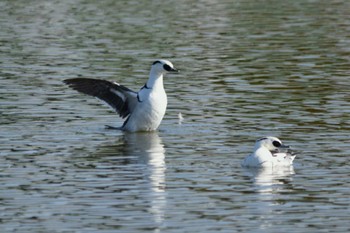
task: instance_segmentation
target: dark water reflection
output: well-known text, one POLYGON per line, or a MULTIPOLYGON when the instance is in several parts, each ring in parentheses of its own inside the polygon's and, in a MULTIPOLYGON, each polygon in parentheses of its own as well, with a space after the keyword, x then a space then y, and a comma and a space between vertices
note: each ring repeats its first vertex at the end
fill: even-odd
POLYGON ((350 188, 348 170, 350 110, 349 100, 350 4, 346 1, 188 1, 178 1, 172 4, 162 1, 143 2, 129 1, 75 1, 36 1, 29 4, 24 1, 1 1, 0 6, 0 125, 0 218, 1 232, 166 232, 272 232, 289 231, 312 232, 347 232, 350 228, 348 221, 350 188), (122 125, 122 120, 96 100, 71 91, 61 83, 64 78, 85 77, 115 80, 135 90, 144 84, 152 60, 162 57, 170 59, 182 72, 177 75, 169 75, 165 80, 169 100, 168 111, 158 133, 127 134, 103 129, 105 124, 122 125), (271 171, 242 169, 239 162, 252 150, 254 140, 264 135, 275 135, 301 151, 293 170, 271 171), (178 116, 180 112, 184 119, 180 122, 178 116))

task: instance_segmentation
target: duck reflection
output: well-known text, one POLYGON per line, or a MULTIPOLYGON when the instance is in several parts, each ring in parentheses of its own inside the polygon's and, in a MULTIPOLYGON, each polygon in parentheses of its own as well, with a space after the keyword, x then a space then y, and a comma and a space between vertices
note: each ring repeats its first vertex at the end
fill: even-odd
POLYGON ((288 167, 281 167, 273 168, 275 167, 259 168, 244 168, 245 174, 252 178, 253 182, 258 193, 273 198, 271 195, 276 194, 280 191, 284 189, 288 189, 288 185, 292 179, 292 175, 295 174, 293 166, 288 167))
POLYGON ((145 197, 147 201, 151 204, 148 212, 152 213, 154 217, 154 221, 158 224, 162 223, 164 219, 164 213, 166 205, 165 184, 165 172, 166 168, 165 159, 165 149, 160 137, 157 132, 150 132, 146 133, 128 133, 124 134, 124 140, 125 152, 130 155, 137 156, 139 163, 146 165, 143 173, 145 178, 149 180, 150 188, 150 192, 147 193, 145 197))
MULTIPOLYGON (((99 164, 99 166, 111 169, 113 180, 113 190, 118 199, 125 199, 125 203, 130 203, 130 198, 137 198, 134 203, 146 216, 148 221, 153 221, 148 217, 151 213, 155 227, 161 227, 164 220, 165 211, 167 202, 165 188, 165 173, 166 169, 165 156, 165 149, 161 139, 157 132, 145 132, 143 133, 124 133, 115 140, 106 144, 100 146, 98 150, 94 152, 93 162, 99 164)), ((133 205, 124 208, 129 210, 133 205)))
POLYGON ((124 135, 124 143, 127 152, 137 156, 139 163, 147 165, 147 173, 152 185, 152 190, 155 192, 163 192, 165 187, 165 168, 166 170, 165 161, 165 150, 163 145, 161 139, 155 131, 151 133, 128 133, 124 135))
POLYGON ((255 216, 258 215, 259 219, 255 224, 262 232, 266 232, 266 229, 268 229, 275 224, 276 215, 280 215, 284 211, 275 211, 280 209, 280 206, 283 206, 288 199, 284 195, 289 192, 293 189, 292 184, 292 178, 295 173, 293 167, 279 167, 275 168, 271 167, 263 168, 244 168, 245 174, 251 178, 253 182, 252 189, 256 191, 252 194, 254 198, 254 206, 252 214, 255 216))

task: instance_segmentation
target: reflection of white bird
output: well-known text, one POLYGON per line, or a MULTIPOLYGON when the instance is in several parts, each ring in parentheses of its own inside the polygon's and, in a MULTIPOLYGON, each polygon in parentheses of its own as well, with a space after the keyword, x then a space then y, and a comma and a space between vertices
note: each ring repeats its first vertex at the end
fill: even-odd
POLYGON ((144 169, 142 170, 145 178, 146 176, 149 180, 149 184, 150 190, 142 193, 145 197, 150 203, 149 209, 148 211, 153 214, 155 222, 159 224, 163 223, 165 214, 166 205, 167 201, 165 193, 165 182, 166 184, 165 175, 166 168, 165 157, 165 149, 161 139, 156 132, 149 132, 151 133, 146 133, 126 134, 124 135, 128 149, 130 154, 138 154, 140 161, 146 165, 144 169))
POLYGON ((146 83, 138 92, 133 91, 128 88, 117 83, 104 80, 83 78, 66 79, 64 82, 77 91, 96 97, 104 101, 109 105, 123 118, 127 117, 127 118, 123 125, 117 129, 134 132, 137 131, 152 131, 158 128, 165 113, 167 104, 167 97, 163 85, 163 76, 168 72, 177 72, 172 63, 166 60, 157 60, 152 65, 148 81, 146 83))
POLYGON ((296 154, 289 150, 290 147, 283 144, 278 138, 269 136, 257 140, 255 145, 254 152, 246 157, 242 162, 242 166, 247 167, 265 167, 286 166, 291 166, 296 155, 296 154))
POLYGON ((244 170, 245 174, 252 178, 257 188, 259 193, 272 194, 276 191, 283 189, 283 185, 292 179, 292 175, 294 175, 295 174, 293 166, 284 166, 282 167, 261 167, 263 168, 248 167, 244 168, 244 170))

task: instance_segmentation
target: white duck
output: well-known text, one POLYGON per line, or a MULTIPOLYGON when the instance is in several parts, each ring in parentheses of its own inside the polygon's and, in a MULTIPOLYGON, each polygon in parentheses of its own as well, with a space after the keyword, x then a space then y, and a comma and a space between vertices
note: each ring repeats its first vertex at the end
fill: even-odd
POLYGON ((257 140, 254 148, 254 152, 246 157, 242 162, 242 166, 247 167, 264 167, 287 166, 291 166, 296 155, 296 154, 289 149, 291 147, 284 145, 277 137, 267 136, 269 137, 264 137, 257 140))
MULTIPOLYGON (((96 97, 104 101, 109 105, 123 118, 127 118, 122 126, 114 129, 118 129, 132 132, 141 131, 153 131, 157 129, 161 122, 165 113, 167 105, 167 97, 163 85, 163 76, 169 72, 178 72, 170 61, 161 59, 153 62, 150 72, 149 78, 145 85, 137 92, 133 91, 130 89, 117 83, 99 79, 79 78, 67 79, 63 81, 74 89, 85 94, 96 97)), ((115 127, 108 126, 108 128, 113 128, 115 127)))

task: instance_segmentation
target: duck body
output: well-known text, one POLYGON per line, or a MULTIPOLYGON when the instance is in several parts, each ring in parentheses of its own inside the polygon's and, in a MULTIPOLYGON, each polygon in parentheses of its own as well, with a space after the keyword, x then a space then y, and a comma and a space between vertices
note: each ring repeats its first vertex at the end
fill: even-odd
POLYGON ((288 166, 292 166, 294 160, 296 155, 293 151, 291 151, 289 146, 284 145, 278 138, 269 136, 257 140, 254 149, 254 151, 243 160, 241 165, 244 167, 272 167, 281 166, 285 167, 288 166))

